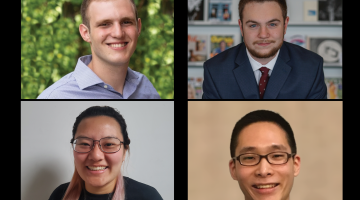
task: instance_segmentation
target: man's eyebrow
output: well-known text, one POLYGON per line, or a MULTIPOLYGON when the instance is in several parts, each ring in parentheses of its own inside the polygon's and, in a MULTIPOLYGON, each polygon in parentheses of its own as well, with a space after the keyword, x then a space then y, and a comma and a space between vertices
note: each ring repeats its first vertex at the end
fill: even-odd
MULTIPOLYGON (((277 150, 287 150, 287 149, 284 145, 278 144, 274 144, 272 145, 267 147, 268 149, 277 150)), ((248 147, 244 147, 238 152, 241 154, 247 152, 253 151, 257 149, 256 147, 252 146, 246 146, 248 147)))
MULTIPOLYGON (((114 20, 111 19, 103 19, 96 21, 96 24, 99 24, 105 22, 110 22, 114 20)), ((135 22, 135 19, 130 17, 124 17, 123 19, 122 17, 120 21, 125 21, 126 20, 135 22)))
MULTIPOLYGON (((256 24, 260 23, 253 20, 249 20, 245 23, 247 24, 248 23, 258 23, 256 24)), ((280 20, 278 19, 273 19, 267 22, 268 23, 276 21, 280 22, 280 20)))

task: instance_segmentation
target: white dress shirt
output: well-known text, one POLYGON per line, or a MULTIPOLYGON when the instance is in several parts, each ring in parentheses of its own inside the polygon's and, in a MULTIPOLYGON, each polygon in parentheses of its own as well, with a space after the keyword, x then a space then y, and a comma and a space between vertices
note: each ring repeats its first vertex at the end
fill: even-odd
POLYGON ((270 69, 268 75, 269 73, 269 77, 270 77, 277 59, 277 58, 279 54, 280 48, 278 51, 275 57, 269 62, 265 65, 263 65, 257 61, 253 59, 248 51, 247 47, 246 50, 246 51, 249 58, 250 63, 254 72, 255 77, 257 84, 258 85, 259 85, 259 81, 262 75, 261 71, 260 70, 261 67, 266 67, 270 69))

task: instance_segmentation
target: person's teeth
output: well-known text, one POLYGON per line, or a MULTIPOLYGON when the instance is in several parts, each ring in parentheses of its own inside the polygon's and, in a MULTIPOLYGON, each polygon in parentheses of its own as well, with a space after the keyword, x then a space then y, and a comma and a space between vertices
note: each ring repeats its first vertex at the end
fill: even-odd
POLYGON ((107 167, 92 167, 88 166, 89 169, 92 170, 103 170, 107 167))
POLYGON ((255 187, 260 188, 270 188, 275 187, 276 184, 272 184, 270 185, 258 185, 255 187))
POLYGON ((121 47, 125 46, 126 43, 123 43, 119 44, 112 44, 109 46, 113 47, 117 48, 115 47, 121 47))

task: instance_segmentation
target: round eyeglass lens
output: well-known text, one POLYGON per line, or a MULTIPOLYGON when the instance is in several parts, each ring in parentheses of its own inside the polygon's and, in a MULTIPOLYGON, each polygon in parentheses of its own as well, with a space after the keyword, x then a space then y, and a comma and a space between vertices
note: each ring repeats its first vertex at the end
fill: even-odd
POLYGON ((88 138, 79 138, 75 140, 73 144, 73 147, 76 152, 80 152, 81 153, 85 152, 89 152, 91 149, 93 145, 93 140, 88 138))
POLYGON ((104 138, 100 140, 101 144, 100 144, 103 151, 108 152, 115 152, 119 150, 120 150, 121 144, 119 139, 113 138, 104 138))

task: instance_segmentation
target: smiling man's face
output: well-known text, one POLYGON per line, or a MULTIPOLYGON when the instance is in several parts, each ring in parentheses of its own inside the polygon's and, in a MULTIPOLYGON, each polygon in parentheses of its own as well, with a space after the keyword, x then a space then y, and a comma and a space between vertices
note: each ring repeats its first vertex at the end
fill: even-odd
POLYGON ((265 64, 275 57, 277 52, 281 47, 283 43, 284 37, 289 19, 289 17, 287 17, 284 24, 282 13, 280 6, 277 2, 265 2, 263 3, 250 3, 246 4, 243 10, 243 18, 241 23, 240 18, 238 21, 245 44, 249 52, 254 59, 262 64, 265 64))
POLYGON ((90 24, 90 32, 86 31, 85 25, 80 25, 80 31, 85 41, 90 43, 93 58, 98 60, 103 63, 114 66, 124 65, 127 66, 131 57, 135 50, 139 34, 140 36, 141 26, 141 20, 136 18, 136 17, 132 3, 128 0, 111 0, 99 1, 95 0, 90 3, 87 12, 90 24))
MULTIPOLYGON (((237 180, 246 200, 289 200, 289 196, 293 185, 294 177, 298 175, 300 170, 300 157, 296 154, 294 158, 290 158, 286 164, 276 165, 269 164, 266 159, 261 159, 260 163, 254 166, 242 166, 237 159, 234 164, 232 158, 229 162, 229 166, 231 175, 234 180, 237 180), (271 188, 261 189, 256 186, 267 185, 273 187, 271 188)), ((235 150, 235 156, 246 153, 252 153, 264 155, 274 152, 285 152, 291 154, 291 149, 287 141, 285 132, 276 124, 269 122, 256 122, 245 127, 238 136, 238 144, 235 150), (253 147, 250 151, 248 147, 253 147)))

